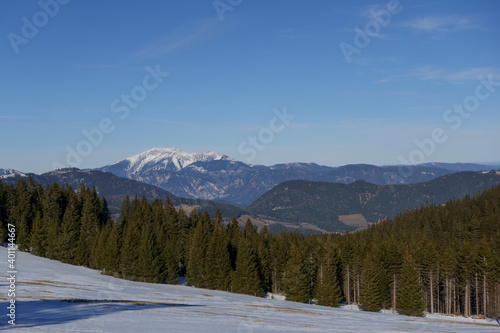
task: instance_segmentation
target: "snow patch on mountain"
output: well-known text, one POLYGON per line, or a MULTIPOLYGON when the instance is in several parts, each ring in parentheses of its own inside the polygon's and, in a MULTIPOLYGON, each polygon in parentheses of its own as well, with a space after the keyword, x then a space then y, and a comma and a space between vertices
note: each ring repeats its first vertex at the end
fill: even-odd
POLYGON ((211 151, 203 153, 192 153, 174 148, 154 148, 128 158, 123 161, 119 161, 113 164, 114 165, 125 161, 128 162, 127 172, 131 174, 136 174, 148 168, 152 167, 156 170, 169 169, 172 171, 179 171, 196 162, 207 162, 219 160, 232 160, 226 155, 211 151))
POLYGON ((0 169, 0 179, 4 179, 19 176, 24 177, 28 177, 27 176, 26 174, 16 170, 12 169, 0 169))

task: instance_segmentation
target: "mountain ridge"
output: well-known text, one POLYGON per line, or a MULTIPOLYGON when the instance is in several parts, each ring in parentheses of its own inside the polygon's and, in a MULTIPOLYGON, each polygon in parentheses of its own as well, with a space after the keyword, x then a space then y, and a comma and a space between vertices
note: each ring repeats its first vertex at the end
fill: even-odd
POLYGON ((379 185, 390 184, 405 184, 416 183, 436 178, 446 174, 462 171, 474 171, 492 169, 488 166, 468 163, 460 164, 432 163, 421 165, 411 166, 411 172, 403 170, 401 166, 378 166, 367 164, 352 164, 336 167, 325 166, 314 163, 283 163, 270 166, 248 164, 231 158, 226 155, 211 151, 204 153, 190 153, 174 148, 153 148, 146 151, 108 165, 95 169, 110 172, 121 177, 129 178, 157 186, 171 192, 176 196, 188 198, 198 198, 228 203, 243 208, 250 204, 273 187, 282 182, 297 179, 346 183, 350 183, 360 179, 379 185))
POLYGON ((387 218, 391 218, 407 210, 429 204, 443 204, 454 199, 460 199, 468 195, 472 196, 484 190, 500 184, 500 171, 491 171, 475 172, 469 171, 445 175, 428 181, 414 184, 384 185, 379 185, 360 180, 349 184, 296 180, 284 182, 274 187, 246 208, 249 214, 292 223, 310 223, 328 231, 344 231, 339 217, 357 214, 361 214, 369 222, 375 222, 387 218))

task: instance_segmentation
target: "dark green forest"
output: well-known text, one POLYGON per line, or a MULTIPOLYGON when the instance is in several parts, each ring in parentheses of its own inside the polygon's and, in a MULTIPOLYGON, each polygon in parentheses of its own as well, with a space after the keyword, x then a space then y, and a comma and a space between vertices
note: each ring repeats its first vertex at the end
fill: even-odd
POLYGON ((111 220, 105 197, 100 199, 95 189, 86 188, 83 184, 76 190, 68 186, 62 187, 56 184, 44 187, 31 180, 20 179, 16 186, 0 182, 0 233, 6 241, 8 224, 16 225, 16 242, 20 250, 68 263, 90 267, 120 278, 157 283, 178 283, 178 277, 186 276, 188 285, 259 296, 267 292, 286 295, 287 300, 338 307, 341 303, 354 304, 367 311, 379 311, 384 308, 392 308, 404 315, 422 316, 425 312, 500 317, 500 187, 495 187, 473 197, 450 201, 445 205, 421 207, 354 233, 313 235, 306 236, 295 233, 272 234, 265 228, 258 232, 249 221, 242 229, 235 218, 225 224, 219 211, 212 215, 195 211, 187 216, 183 210, 177 210, 168 199, 148 202, 145 198, 125 198, 118 221, 111 220))

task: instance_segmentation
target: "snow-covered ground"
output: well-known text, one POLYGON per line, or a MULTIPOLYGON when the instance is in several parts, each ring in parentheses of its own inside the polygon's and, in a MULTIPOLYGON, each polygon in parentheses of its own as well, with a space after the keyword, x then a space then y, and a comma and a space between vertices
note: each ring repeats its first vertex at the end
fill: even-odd
POLYGON ((214 332, 368 332, 500 332, 500 325, 493 321, 430 315, 425 318, 417 318, 388 313, 371 313, 357 310, 355 306, 338 309, 290 302, 277 298, 260 298, 182 286, 162 285, 127 281, 101 275, 97 271, 69 265, 23 253, 17 252, 16 311, 16 327, 7 324, 7 301, 9 284, 6 278, 8 269, 7 250, 1 247, 0 256, 1 295, 0 329, 31 332, 214 332))

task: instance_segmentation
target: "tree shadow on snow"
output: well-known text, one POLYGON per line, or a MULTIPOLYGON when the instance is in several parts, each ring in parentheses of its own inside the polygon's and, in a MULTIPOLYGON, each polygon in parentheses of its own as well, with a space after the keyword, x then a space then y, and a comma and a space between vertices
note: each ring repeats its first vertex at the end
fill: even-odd
MULTIPOLYGON (((99 317, 104 316, 122 311, 135 311, 166 308, 182 307, 205 306, 203 305, 195 305, 160 302, 154 302, 131 300, 102 300, 80 299, 60 299, 56 300, 19 301, 15 303, 16 307, 16 326, 6 325, 10 328, 32 327, 61 324, 66 324, 77 328, 79 324, 75 321, 86 319, 92 320, 92 326, 98 327, 105 319, 99 317)), ((0 326, 1 327, 9 318, 5 316, 6 320, 0 326)), ((89 323, 84 324, 87 327, 89 323)))

